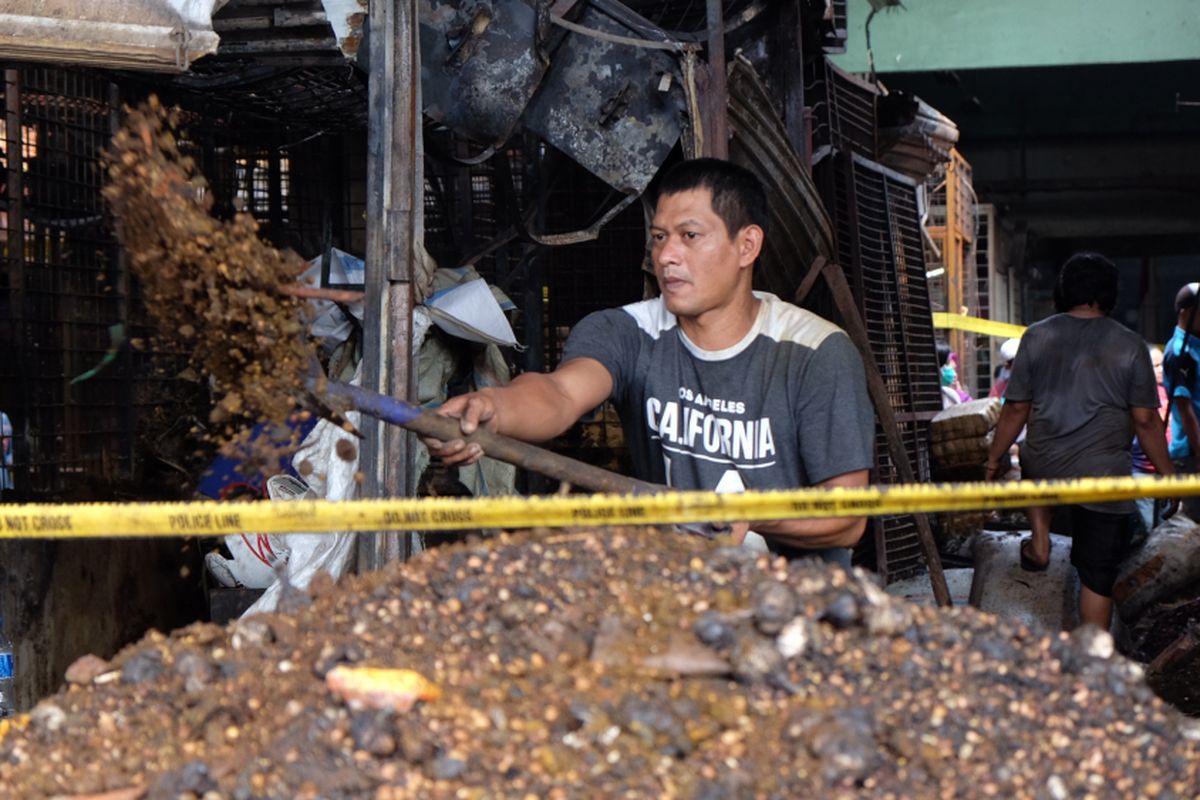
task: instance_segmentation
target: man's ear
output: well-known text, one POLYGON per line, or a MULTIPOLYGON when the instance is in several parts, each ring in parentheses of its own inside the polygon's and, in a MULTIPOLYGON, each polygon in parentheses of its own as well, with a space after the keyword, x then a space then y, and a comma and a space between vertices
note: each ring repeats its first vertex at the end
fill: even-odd
POLYGON ((740 229, 737 235, 737 242, 740 266, 750 266, 756 261, 760 254, 764 243, 764 230, 756 224, 749 224, 740 229))

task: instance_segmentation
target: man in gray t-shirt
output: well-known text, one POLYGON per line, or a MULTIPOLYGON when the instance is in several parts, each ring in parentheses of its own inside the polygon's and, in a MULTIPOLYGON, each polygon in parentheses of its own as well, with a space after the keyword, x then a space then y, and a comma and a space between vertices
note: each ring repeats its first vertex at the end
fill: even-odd
MULTIPOLYGON (((465 435, 480 425, 526 441, 545 441, 564 432, 584 414, 611 398, 618 408, 639 477, 682 489, 731 491, 819 486, 865 486, 873 459, 874 420, 861 359, 845 333, 831 323, 768 294, 752 291, 752 268, 762 248, 768 216, 764 188, 754 175, 741 167, 713 159, 698 159, 678 165, 662 178, 650 231, 650 253, 661 295, 654 299, 592 314, 575 327, 562 362, 551 374, 523 373, 510 384, 452 398, 438 412, 459 419, 465 435)), ((758 521, 753 527, 776 551, 818 553, 849 566, 848 550, 865 531, 865 517, 758 521)), ((425 439, 431 454, 449 464, 471 463, 483 454, 478 445, 425 439)), ((733 536, 740 542, 750 529, 745 522, 733 525, 733 536)))
POLYGON ((843 331, 820 317, 769 294, 755 292, 760 307, 752 328, 740 341, 720 351, 705 350, 692 343, 659 298, 590 314, 574 328, 563 353, 566 360, 586 357, 599 361, 612 377, 612 400, 619 411, 638 476, 677 488, 724 491, 783 489, 816 484, 834 476, 871 466, 874 427, 859 354, 843 331))
MULTIPOLYGON (((1118 280, 1116 267, 1101 255, 1081 252, 1067 261, 1060 272, 1056 294, 1057 314, 1027 328, 1015 358, 988 463, 989 477, 995 477, 1000 459, 1027 424, 1026 438, 1020 452, 1023 478, 1042 479, 1130 475, 1130 444, 1135 431, 1148 457, 1161 474, 1172 474, 1159 415, 1156 379, 1143 338, 1106 316, 1116 303, 1118 280)), ((1081 576, 1080 619, 1107 628, 1111 617, 1111 594, 1117 566, 1129 547, 1134 502, 1126 501, 1069 506, 1074 539, 1070 558, 1081 576)), ((1021 543, 1021 563, 1026 570, 1044 571, 1050 552, 1050 508, 1029 509, 1032 537, 1021 543)))

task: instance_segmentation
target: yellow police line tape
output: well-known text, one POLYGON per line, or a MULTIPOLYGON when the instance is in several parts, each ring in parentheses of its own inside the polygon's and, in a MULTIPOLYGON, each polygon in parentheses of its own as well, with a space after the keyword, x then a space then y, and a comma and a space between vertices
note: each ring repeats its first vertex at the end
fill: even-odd
POLYGON ((1126 477, 1067 480, 904 485, 721 494, 710 492, 666 492, 654 495, 575 495, 540 497, 436 498, 398 498, 335 502, 310 500, 239 503, 206 502, 54 505, 0 505, 0 539, 48 539, 158 537, 260 533, 413 530, 431 531, 482 528, 565 527, 712 522, 841 516, 870 516, 1116 501, 1140 497, 1169 498, 1200 495, 1200 475, 1150 479, 1126 477))
POLYGON ((1020 338, 1026 330, 1025 326, 974 317, 966 315, 943 312, 932 312, 934 328, 945 329, 955 329, 994 337, 1015 338, 1020 338))

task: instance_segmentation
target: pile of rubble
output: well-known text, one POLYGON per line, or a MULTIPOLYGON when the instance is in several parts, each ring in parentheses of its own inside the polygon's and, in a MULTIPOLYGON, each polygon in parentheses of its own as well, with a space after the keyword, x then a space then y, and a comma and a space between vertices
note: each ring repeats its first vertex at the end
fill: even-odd
POLYGON ((111 798, 595 797, 1195 797, 1200 790, 1200 725, 1160 701, 1146 686, 1139 666, 1113 653, 1111 637, 1090 629, 1071 635, 1039 632, 975 610, 920 607, 888 596, 866 575, 703 542, 664 530, 610 529, 585 532, 540 531, 436 549, 411 562, 285 597, 284 610, 221 627, 199 623, 166 636, 154 632, 110 661, 87 658, 72 667, 67 688, 0 730, 0 786, 6 796, 26 798, 114 793, 111 798))

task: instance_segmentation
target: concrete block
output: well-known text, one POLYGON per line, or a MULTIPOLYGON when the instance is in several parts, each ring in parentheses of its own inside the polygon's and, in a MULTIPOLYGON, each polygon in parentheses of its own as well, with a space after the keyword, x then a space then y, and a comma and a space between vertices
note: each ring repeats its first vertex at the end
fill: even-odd
POLYGON ((970 603, 981 610, 1018 619, 1033 627, 1056 631, 1073 629, 1078 623, 1078 575, 1069 560, 1071 538, 1051 533, 1051 560, 1045 572, 1024 571, 1019 564, 1019 542, 1030 535, 1030 531, 981 531, 972 545, 975 567, 970 594, 970 603))

